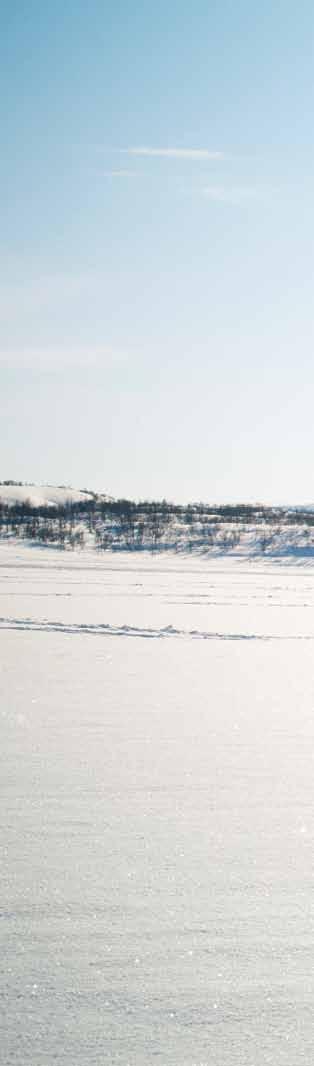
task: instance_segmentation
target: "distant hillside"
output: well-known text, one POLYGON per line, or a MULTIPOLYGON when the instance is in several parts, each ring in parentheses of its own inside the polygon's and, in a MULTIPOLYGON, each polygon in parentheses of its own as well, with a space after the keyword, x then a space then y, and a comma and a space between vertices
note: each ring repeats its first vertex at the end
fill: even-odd
POLYGON ((157 551, 190 552, 215 556, 228 554, 250 558, 257 556, 308 558, 314 559, 314 512, 306 508, 269 507, 258 504, 213 505, 202 503, 182 505, 161 501, 134 501, 126 499, 116 499, 86 491, 63 487, 21 485, 7 482, 0 485, 0 538, 8 540, 26 541, 35 546, 46 545, 61 549, 86 548, 97 551, 157 551))

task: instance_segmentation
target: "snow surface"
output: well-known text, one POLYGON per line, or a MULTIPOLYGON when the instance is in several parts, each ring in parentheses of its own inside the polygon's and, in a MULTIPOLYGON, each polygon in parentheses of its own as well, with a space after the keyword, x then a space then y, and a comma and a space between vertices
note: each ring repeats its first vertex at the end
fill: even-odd
POLYGON ((40 486, 34 485, 0 485, 0 502, 11 505, 28 502, 33 507, 64 505, 69 502, 78 503, 92 498, 92 494, 86 491, 82 491, 63 486, 57 487, 44 485, 40 486))
POLYGON ((314 1041, 313 999, 314 683, 314 571, 312 563, 170 556, 71 554, 0 543, 0 599, 2 663, 0 675, 2 731, 0 767, 2 785, 1 988, 5 1026, 1 1036, 2 1062, 16 1066, 205 1066, 294 1066, 312 1061, 314 1041))

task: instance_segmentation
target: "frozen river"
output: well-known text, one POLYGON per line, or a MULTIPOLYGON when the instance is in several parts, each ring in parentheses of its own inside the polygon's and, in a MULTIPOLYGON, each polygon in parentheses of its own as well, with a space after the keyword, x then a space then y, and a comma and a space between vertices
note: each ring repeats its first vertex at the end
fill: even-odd
POLYGON ((72 554, 2 545, 0 549, 1 731, 1 1066, 212 1066, 311 1066, 314 1046, 314 566, 195 558, 72 554))

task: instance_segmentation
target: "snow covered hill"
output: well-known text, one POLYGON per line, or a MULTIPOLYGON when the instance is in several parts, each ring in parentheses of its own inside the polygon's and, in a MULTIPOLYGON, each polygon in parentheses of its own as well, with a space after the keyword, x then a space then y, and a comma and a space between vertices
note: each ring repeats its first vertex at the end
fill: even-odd
POLYGON ((13 506, 17 504, 28 503, 34 508, 63 506, 69 503, 78 503, 85 502, 93 498, 93 494, 83 490, 78 490, 65 486, 56 486, 24 484, 23 485, 13 484, 0 484, 0 502, 9 506, 13 506))
POLYGON ((7 483, 0 484, 0 539, 30 542, 34 545, 73 549, 77 548, 101 551, 159 551, 186 552, 214 557, 230 555, 247 558, 266 557, 305 559, 314 561, 314 514, 309 509, 274 507, 258 504, 215 505, 200 503, 184 505, 161 501, 138 501, 113 499, 105 495, 61 486, 7 483))

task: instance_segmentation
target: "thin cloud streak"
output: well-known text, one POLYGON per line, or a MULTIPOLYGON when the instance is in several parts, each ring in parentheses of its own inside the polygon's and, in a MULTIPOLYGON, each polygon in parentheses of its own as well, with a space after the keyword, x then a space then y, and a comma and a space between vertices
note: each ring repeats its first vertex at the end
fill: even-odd
POLYGON ((203 196, 214 202, 229 203, 227 204, 239 205, 248 200, 253 200, 259 197, 260 193, 260 190, 253 186, 232 187, 220 186, 204 186, 201 191, 203 196))
POLYGON ((124 154, 133 156, 137 156, 155 158, 166 158, 183 160, 202 161, 215 161, 224 160, 226 157, 224 153, 220 151, 211 151, 207 149, 195 149, 168 147, 170 148, 159 148, 143 146, 131 147, 119 150, 124 154))
POLYGON ((84 370, 89 373, 98 370, 104 370, 124 366, 130 362, 130 353, 125 350, 106 345, 98 345, 85 343, 87 344, 73 346, 64 344, 52 345, 38 344, 17 347, 0 352, 0 372, 17 372, 22 370, 31 372, 40 371, 44 374, 48 372, 55 374, 61 371, 80 371, 84 370))
POLYGON ((104 177, 109 177, 128 178, 138 177, 142 176, 136 171, 134 171, 123 169, 118 169, 114 170, 110 170, 104 171, 102 173, 104 177))

